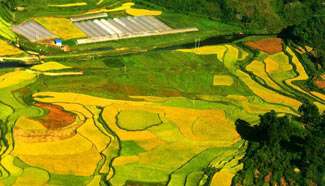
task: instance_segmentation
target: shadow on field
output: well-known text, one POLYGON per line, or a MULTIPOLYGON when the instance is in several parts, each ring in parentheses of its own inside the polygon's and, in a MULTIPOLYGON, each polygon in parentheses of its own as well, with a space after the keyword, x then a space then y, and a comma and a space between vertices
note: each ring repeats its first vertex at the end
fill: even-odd
POLYGON ((243 120, 239 119, 238 118, 235 122, 237 132, 240 134, 241 138, 250 141, 259 141, 260 136, 264 134, 261 134, 257 127, 253 126, 252 126, 247 122, 243 120))

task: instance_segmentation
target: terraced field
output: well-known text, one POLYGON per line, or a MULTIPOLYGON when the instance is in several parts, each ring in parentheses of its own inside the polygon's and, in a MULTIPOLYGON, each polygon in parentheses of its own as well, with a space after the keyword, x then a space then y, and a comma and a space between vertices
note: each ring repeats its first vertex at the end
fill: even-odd
POLYGON ((14 33, 10 28, 11 24, 11 16, 12 16, 10 11, 9 11, 7 7, 0 6, 0 36, 11 41, 15 41, 16 39, 16 37, 14 33))
POLYGON ((4 40, 0 40, 0 46, 1 44, 0 52, 0 56, 9 56, 13 55, 22 54, 23 52, 23 51, 11 45, 5 41, 4 40))
POLYGON ((128 2, 130 3, 125 3, 118 7, 112 9, 108 9, 104 8, 99 10, 92 10, 86 13, 89 14, 97 13, 108 12, 113 12, 124 11, 128 14, 134 16, 152 15, 161 15, 162 13, 162 11, 149 10, 145 9, 131 8, 136 4, 134 3, 128 2))
POLYGON ((88 61, 72 60, 68 58, 55 62, 51 61, 25 69, 12 69, 1 72, 0 81, 0 118, 5 125, 1 125, 1 172, 0 183, 5 186, 18 185, 79 186, 83 185, 92 186, 111 184, 115 186, 132 185, 166 185, 170 186, 219 185, 230 185, 233 177, 243 166, 240 161, 245 152, 246 144, 240 137, 236 130, 235 122, 239 119, 252 123, 257 123, 261 114, 274 110, 282 114, 298 115, 298 108, 304 100, 312 101, 324 111, 324 96, 321 92, 311 91, 300 85, 309 78, 299 57, 290 47, 284 47, 281 51, 270 54, 243 49, 240 45, 229 43, 224 45, 206 46, 194 49, 160 50, 124 56, 100 58, 88 61))

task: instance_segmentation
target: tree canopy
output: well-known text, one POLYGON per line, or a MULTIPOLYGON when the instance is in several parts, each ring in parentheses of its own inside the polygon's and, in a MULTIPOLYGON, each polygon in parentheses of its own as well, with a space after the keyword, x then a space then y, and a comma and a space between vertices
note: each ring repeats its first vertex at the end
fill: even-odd
MULTIPOLYGON (((268 183, 272 185, 311 185, 315 184, 320 185, 325 185, 325 119, 318 111, 317 106, 307 103, 302 105, 299 109, 301 117, 296 117, 288 115, 283 117, 277 117, 277 113, 273 111, 260 116, 260 124, 256 126, 248 128, 243 122, 236 122, 237 129, 244 125, 251 135, 258 136, 253 139, 247 139, 249 142, 245 157, 241 160, 244 165, 243 170, 239 171, 233 181, 233 185, 264 185, 268 183)), ((243 131, 238 131, 243 137, 243 131)))

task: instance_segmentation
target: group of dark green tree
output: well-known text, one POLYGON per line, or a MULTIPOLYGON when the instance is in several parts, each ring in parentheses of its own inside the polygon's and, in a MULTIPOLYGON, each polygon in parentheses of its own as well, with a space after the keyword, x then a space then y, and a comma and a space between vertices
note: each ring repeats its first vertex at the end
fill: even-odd
POLYGON ((307 45, 313 47, 315 52, 315 55, 310 55, 313 61, 320 65, 324 68, 325 66, 325 17, 323 16, 314 16, 309 19, 305 20, 300 24, 296 26, 287 27, 287 28, 283 30, 280 36, 293 41, 301 45, 307 45))
POLYGON ((287 186, 291 186, 325 185, 325 114, 320 114, 317 107, 312 104, 303 104, 299 109, 300 117, 289 115, 278 117, 276 112, 272 111, 260 117, 260 122, 257 126, 252 126, 248 123, 241 120, 237 120, 236 125, 237 130, 243 138, 248 140, 248 145, 245 156, 241 161, 244 165, 244 169, 237 173, 233 180, 233 185, 242 185, 249 186, 253 185, 260 186, 276 185, 287 186))
MULTIPOLYGON (((230 24, 240 24, 243 26, 248 26, 273 29, 274 30, 280 30, 284 27, 299 24, 304 20, 316 15, 323 15, 323 7, 322 0, 252 0, 248 1, 232 0, 145 0, 146 1, 164 7, 168 10, 180 13, 192 15, 196 15, 218 20, 230 24)), ((138 0, 140 4, 144 0, 138 0)))

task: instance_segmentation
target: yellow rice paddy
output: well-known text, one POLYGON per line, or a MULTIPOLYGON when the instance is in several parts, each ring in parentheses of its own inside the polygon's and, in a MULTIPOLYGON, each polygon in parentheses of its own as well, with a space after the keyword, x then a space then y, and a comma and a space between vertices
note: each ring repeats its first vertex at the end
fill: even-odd
POLYGON ((155 16, 163 14, 162 13, 162 11, 156 11, 143 9, 129 8, 130 9, 126 9, 126 13, 133 16, 138 16, 151 15, 155 15, 155 16))
POLYGON ((9 40, 14 41, 16 40, 16 37, 14 33, 10 28, 11 24, 7 22, 1 17, 0 18, 0 35, 5 38, 9 40))
POLYGON ((27 130, 46 130, 46 128, 38 121, 33 120, 26 117, 20 117, 16 122, 15 127, 19 127, 20 129, 27 130))
MULTIPOLYGON (((80 176, 89 176, 93 175, 95 169, 96 169, 97 165, 101 158, 99 153, 94 147, 84 152, 68 155, 20 155, 18 156, 21 160, 30 165, 44 169, 52 173, 57 174, 73 175, 80 176)), ((80 144, 73 144, 76 146, 73 148, 78 148, 80 144)))
POLYGON ((308 94, 310 94, 309 93, 298 86, 295 85, 291 82, 296 81, 298 81, 307 80, 309 77, 306 72, 303 66, 298 59, 293 51, 289 48, 287 48, 287 50, 292 57, 292 61, 293 63, 296 67, 296 71, 298 72, 298 76, 294 78, 286 80, 285 82, 292 87, 297 90, 303 93, 308 94))
POLYGON ((322 114, 325 110, 325 105, 321 103, 317 102, 314 102, 314 103, 318 108, 320 113, 322 114))
POLYGON ((92 120, 87 120, 77 131, 78 133, 85 137, 93 143, 94 143, 97 148, 98 151, 101 152, 106 148, 107 144, 109 144, 111 139, 100 131, 99 131, 92 120))
POLYGON ((17 71, 16 71, 4 74, 5 75, 0 76, 0 88, 3 88, 15 85, 24 81, 32 79, 36 76, 35 75, 31 73, 24 71, 19 71, 21 70, 17 71))
POLYGON ((96 5, 99 5, 105 1, 103 0, 99 0, 96 5))
POLYGON ((63 155, 76 154, 81 153, 87 151, 92 148, 92 143, 90 142, 85 138, 78 134, 76 134, 76 135, 72 137, 65 140, 56 141, 52 142, 40 143, 28 143, 15 140, 15 148, 13 154, 18 155, 32 155, 36 156, 41 155, 63 155), (76 143, 78 147, 77 149, 76 147, 76 143))
POLYGON ((20 50, 21 49, 16 48, 13 46, 9 44, 5 41, 4 40, 0 40, 0 56, 2 56, 15 55, 20 54, 24 52, 20 50))
POLYGON ((207 46, 201 47, 194 49, 196 48, 190 49, 178 49, 174 51, 181 52, 194 53, 198 55, 213 55, 213 54, 217 55, 219 61, 223 62, 223 57, 227 48, 223 46, 217 45, 215 46, 207 46))
POLYGON ((225 171, 222 171, 218 172, 213 176, 210 186, 230 186, 232 182, 232 180, 235 175, 231 173, 225 171))
POLYGON ((269 57, 267 57, 264 61, 266 65, 266 72, 269 74, 277 71, 279 68, 280 67, 279 63, 278 63, 269 57))
POLYGON ((310 52, 314 49, 312 47, 306 46, 305 47, 307 51, 308 52, 310 52))
POLYGON ((121 157, 116 157, 118 158, 114 159, 113 164, 113 166, 119 166, 131 163, 134 163, 139 161, 139 157, 137 156, 119 156, 121 157))
POLYGON ((152 10, 140 9, 133 8, 131 7, 135 5, 134 3, 125 3, 121 6, 113 9, 104 9, 92 11, 87 12, 86 14, 92 14, 96 13, 109 12, 124 11, 128 14, 134 16, 151 15, 161 15, 162 13, 162 11, 156 11, 152 10))
POLYGON ((246 67, 247 70, 253 72, 253 74, 263 79, 267 85, 277 90, 282 90, 282 88, 277 85, 268 75, 265 71, 265 66, 263 62, 254 60, 253 62, 252 62, 248 65, 246 67))
POLYGON ((114 132, 118 135, 121 140, 131 140, 146 139, 148 140, 156 138, 156 136, 151 133, 152 132, 146 131, 128 131, 120 129, 116 124, 116 116, 118 113, 118 112, 115 107, 116 106, 106 106, 102 114, 102 116, 105 121, 114 132))
POLYGON ((237 60, 241 61, 245 59, 247 59, 245 58, 249 55, 246 51, 242 50, 241 51, 241 57, 237 60))
MULTIPOLYGON (((96 186, 100 185, 101 179, 101 175, 96 175, 92 177, 94 178, 90 181, 92 182, 90 182, 85 186, 96 186)), ((50 185, 45 185, 48 186, 50 185)))
POLYGON ((214 75, 213 81, 213 85, 216 86, 231 86, 233 83, 233 78, 231 76, 223 75, 214 75))
POLYGON ((324 102, 325 100, 325 95, 321 93, 313 91, 309 93, 311 93, 311 94, 323 100, 324 102))
POLYGON ((227 51, 224 58, 226 58, 223 61, 225 66, 227 67, 229 71, 234 73, 234 70, 237 69, 236 64, 238 59, 239 53, 239 52, 238 48, 228 44, 226 45, 227 51))
POLYGON ((282 108, 272 107, 264 105, 261 105, 250 103, 246 97, 238 95, 228 95, 226 98, 234 100, 241 103, 243 107, 247 112, 254 113, 260 113, 262 114, 268 112, 272 110, 274 110, 278 112, 283 112, 290 113, 291 111, 287 108, 282 108))
POLYGON ((81 6, 85 6, 88 4, 85 2, 79 2, 77 3, 64 4, 58 5, 60 4, 48 4, 49 7, 66 7, 81 6))
POLYGON ((287 55, 283 52, 281 52, 269 56, 266 60, 267 63, 269 60, 270 66, 267 66, 267 72, 269 73, 273 72, 276 73, 280 73, 290 71, 294 68, 292 66, 289 62, 289 59, 287 55), (278 63, 279 67, 276 65, 274 64, 277 63, 278 63), (271 59, 268 59, 269 58, 271 59))
POLYGON ((56 35, 65 40, 86 37, 88 36, 84 33, 73 24, 70 20, 65 18, 47 17, 41 17, 43 18, 38 18, 34 20, 52 32, 56 35))
POLYGON ((56 70, 69 69, 73 67, 66 66, 61 64, 57 62, 48 62, 46 63, 45 63, 38 65, 33 66, 31 69, 41 71, 43 71, 56 70))
MULTIPOLYGON (((17 175, 17 176, 22 174, 23 170, 20 168, 14 165, 14 157, 12 155, 8 155, 3 157, 2 157, 1 161, 1 165, 6 168, 7 171, 12 175, 17 175)), ((5 177, 5 175, 3 175, 1 176, 5 177)))
POLYGON ((272 103, 276 103, 286 105, 297 110, 302 103, 292 98, 287 97, 268 89, 260 85, 251 79, 251 77, 247 74, 239 70, 237 70, 236 73, 241 80, 258 96, 267 102, 272 103))

